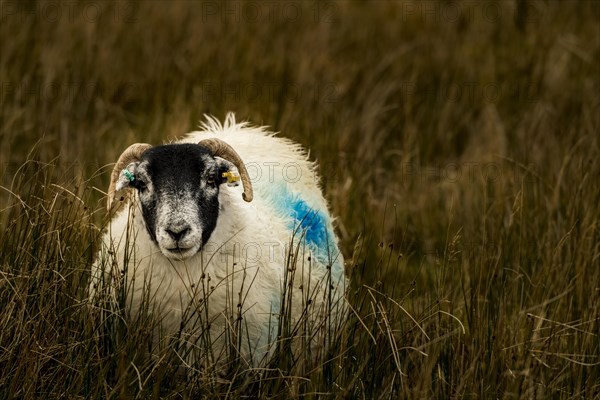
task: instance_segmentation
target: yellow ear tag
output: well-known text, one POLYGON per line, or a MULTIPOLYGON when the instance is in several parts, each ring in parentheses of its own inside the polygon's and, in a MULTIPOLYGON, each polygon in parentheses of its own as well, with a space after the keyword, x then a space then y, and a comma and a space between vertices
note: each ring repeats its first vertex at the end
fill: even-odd
POLYGON ((227 171, 227 172, 222 173, 222 177, 226 178, 227 179, 227 183, 231 184, 232 183, 238 182, 240 179, 240 177, 232 172, 231 171, 227 171))

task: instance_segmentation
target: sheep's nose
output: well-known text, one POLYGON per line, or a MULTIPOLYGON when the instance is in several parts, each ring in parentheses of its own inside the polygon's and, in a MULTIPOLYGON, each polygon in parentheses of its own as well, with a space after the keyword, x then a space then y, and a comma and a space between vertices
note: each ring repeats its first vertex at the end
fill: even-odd
POLYGON ((190 230, 191 229, 189 225, 179 225, 181 226, 167 228, 166 231, 173 240, 178 241, 184 237, 190 230))

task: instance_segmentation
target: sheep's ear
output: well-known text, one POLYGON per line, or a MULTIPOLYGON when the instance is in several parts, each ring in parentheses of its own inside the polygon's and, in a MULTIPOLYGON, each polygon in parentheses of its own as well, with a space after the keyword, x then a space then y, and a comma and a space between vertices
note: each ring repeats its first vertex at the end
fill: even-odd
POLYGON ((135 179, 136 181, 135 175, 137 167, 140 162, 129 163, 120 173, 115 186, 115 191, 117 192, 125 188, 131 187, 135 185, 135 179))
POLYGON ((238 186, 240 183, 240 178, 236 168, 233 163, 219 157, 215 157, 217 165, 218 184, 227 183, 228 186, 238 186))

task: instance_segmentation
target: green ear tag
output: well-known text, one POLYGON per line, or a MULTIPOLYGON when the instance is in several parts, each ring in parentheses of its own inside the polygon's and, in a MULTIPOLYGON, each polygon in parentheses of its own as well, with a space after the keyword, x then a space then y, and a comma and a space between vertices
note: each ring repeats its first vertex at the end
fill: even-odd
POLYGON ((122 172, 122 173, 130 182, 134 182, 135 181, 135 177, 133 173, 132 173, 126 169, 125 168, 122 172))

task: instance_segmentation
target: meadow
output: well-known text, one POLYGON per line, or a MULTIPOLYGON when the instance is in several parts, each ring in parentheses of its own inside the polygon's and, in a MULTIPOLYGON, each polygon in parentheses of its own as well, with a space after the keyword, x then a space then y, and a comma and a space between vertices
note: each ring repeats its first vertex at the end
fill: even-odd
POLYGON ((600 399, 600 4, 594 1, 289 1, 285 2, 233 1, 66 2, 0 1, 0 398, 193 398, 600 399), (310 157, 318 162, 324 191, 335 220, 351 283, 347 296, 353 311, 341 330, 333 335, 331 350, 313 363, 278 355, 266 370, 219 373, 208 368, 185 374, 174 357, 152 358, 144 352, 153 321, 122 314, 109 334, 99 334, 86 300, 89 275, 102 229, 106 226, 105 196, 112 164, 131 142, 164 143, 197 128, 205 113, 223 119, 228 111, 257 125, 266 125, 310 149, 310 157))

